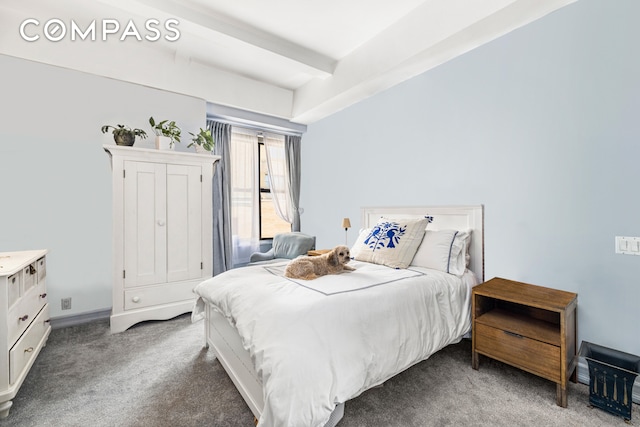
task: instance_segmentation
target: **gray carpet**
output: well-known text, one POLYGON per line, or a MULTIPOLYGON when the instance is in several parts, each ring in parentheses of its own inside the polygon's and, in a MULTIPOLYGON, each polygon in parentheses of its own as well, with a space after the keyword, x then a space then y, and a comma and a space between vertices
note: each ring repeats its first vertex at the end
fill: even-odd
MULTIPOLYGON (((212 352, 204 349, 203 322, 192 324, 187 314, 165 322, 145 322, 119 334, 111 335, 107 321, 54 330, 17 396, 8 418, 0 421, 0 426, 71 426, 122 427, 147 426, 157 427, 198 426, 253 426, 253 416, 212 352)), ((459 344, 448 347, 378 387, 368 391, 346 404, 344 417, 338 427, 402 426, 627 426, 624 421, 601 410, 588 407, 588 386, 570 383, 568 409, 555 406, 555 384, 483 357, 479 371, 473 371, 470 365, 470 342, 465 340, 459 344)), ((637 424, 640 417, 638 405, 633 406, 632 424, 637 424)))

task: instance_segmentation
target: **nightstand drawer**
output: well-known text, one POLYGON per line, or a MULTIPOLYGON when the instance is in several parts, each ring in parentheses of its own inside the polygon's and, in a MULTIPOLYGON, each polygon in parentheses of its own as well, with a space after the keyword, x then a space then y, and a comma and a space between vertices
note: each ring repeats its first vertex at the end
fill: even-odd
POLYGON ((560 348, 556 346, 515 334, 479 323, 475 323, 475 336, 476 342, 475 347, 477 352, 509 364, 555 382, 560 382, 560 348))

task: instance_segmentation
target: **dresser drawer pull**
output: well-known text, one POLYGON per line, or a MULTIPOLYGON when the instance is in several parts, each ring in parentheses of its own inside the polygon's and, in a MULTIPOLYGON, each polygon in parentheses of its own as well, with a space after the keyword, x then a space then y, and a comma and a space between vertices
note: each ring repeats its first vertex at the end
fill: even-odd
POLYGON ((24 316, 18 318, 19 321, 26 321, 29 317, 28 315, 24 315, 24 316))
POLYGON ((28 347, 30 348, 27 348, 23 351, 26 353, 30 353, 34 351, 34 348, 32 347, 28 347))
POLYGON ((518 338, 524 338, 524 336, 519 334, 508 331, 505 330, 504 333, 511 336, 518 338))
POLYGON ((136 296, 132 297, 132 302, 137 303, 141 302, 140 301, 140 297, 136 296))
POLYGON ((42 298, 46 298, 47 294, 48 293, 42 293, 44 294, 40 294, 39 297, 42 298))

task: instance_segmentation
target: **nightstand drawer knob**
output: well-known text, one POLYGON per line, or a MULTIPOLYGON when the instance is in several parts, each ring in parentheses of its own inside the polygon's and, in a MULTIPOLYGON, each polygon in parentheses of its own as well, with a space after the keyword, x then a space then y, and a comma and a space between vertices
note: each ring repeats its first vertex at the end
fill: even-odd
POLYGON ((34 351, 34 348, 32 347, 28 347, 30 348, 27 348, 23 351, 26 353, 30 353, 34 351))
POLYGON ((140 297, 136 296, 132 298, 132 302, 137 303, 141 302, 140 301, 140 297))
POLYGON ((507 331, 505 329, 504 333, 511 336, 518 338, 524 338, 524 336, 513 332, 507 331))
POLYGON ((42 298, 46 298, 47 294, 48 293, 42 293, 44 294, 40 294, 39 297, 42 298))
POLYGON ((28 315, 24 315, 24 316, 18 318, 19 321, 26 321, 29 317, 28 315))

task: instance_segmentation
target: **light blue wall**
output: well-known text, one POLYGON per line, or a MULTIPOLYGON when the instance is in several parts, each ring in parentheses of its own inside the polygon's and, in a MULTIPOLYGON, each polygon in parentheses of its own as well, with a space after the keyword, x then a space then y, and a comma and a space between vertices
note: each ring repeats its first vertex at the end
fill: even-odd
MULTIPOLYGON (((102 125, 124 124, 143 129, 153 138, 147 120, 151 114, 158 120, 166 118, 175 119, 185 133, 205 126, 206 103, 202 100, 14 58, 0 55, 0 184, 1 191, 0 224, 0 252, 48 248, 47 284, 52 318, 102 310, 111 308, 112 276, 111 232, 112 228, 111 173, 109 159, 101 145, 114 143, 111 135, 99 132, 102 125), (72 297, 72 310, 61 311, 60 298, 72 297)), ((179 148, 186 149, 186 142, 179 148)))
POLYGON ((498 276, 579 293, 578 338, 640 355, 640 256, 614 255, 614 235, 640 236, 640 201, 635 180, 640 174, 640 57, 638 53, 640 2, 633 0, 582 0, 411 80, 312 125, 303 139, 302 162, 302 231, 317 235, 317 247, 331 247, 344 241, 344 230, 340 228, 342 217, 351 217, 354 228, 349 231, 350 245, 356 239, 361 206, 483 204, 485 208, 485 252, 486 278, 498 276))

